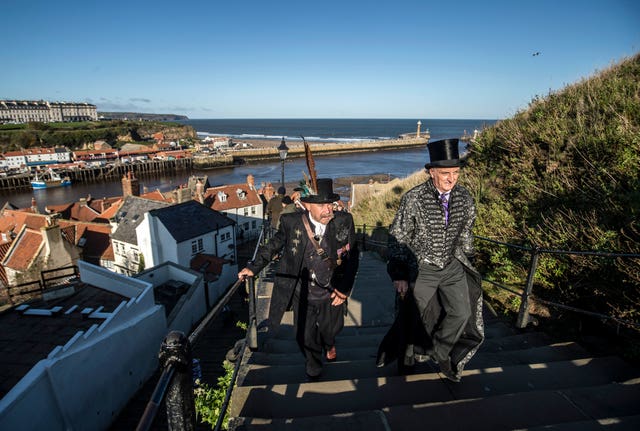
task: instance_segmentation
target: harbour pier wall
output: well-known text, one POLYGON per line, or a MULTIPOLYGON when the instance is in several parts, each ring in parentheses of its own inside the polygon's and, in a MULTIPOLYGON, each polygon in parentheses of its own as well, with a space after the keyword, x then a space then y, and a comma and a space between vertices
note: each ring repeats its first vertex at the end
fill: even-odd
MULTIPOLYGON (((343 143, 316 143, 310 144, 311 151, 314 156, 321 155, 329 155, 402 149, 413 148, 427 145, 429 135, 417 138, 367 141, 343 143)), ((246 148, 235 150, 231 150, 223 155, 210 156, 206 157, 196 157, 194 160, 194 168, 200 169, 204 169, 221 166, 221 161, 230 156, 232 159, 232 165, 239 165, 254 161, 280 160, 280 158, 277 146, 279 142, 274 141, 274 145, 269 147, 253 148, 246 148)), ((295 142, 297 143, 287 145, 289 146, 287 158, 296 158, 305 156, 304 144, 295 142)))

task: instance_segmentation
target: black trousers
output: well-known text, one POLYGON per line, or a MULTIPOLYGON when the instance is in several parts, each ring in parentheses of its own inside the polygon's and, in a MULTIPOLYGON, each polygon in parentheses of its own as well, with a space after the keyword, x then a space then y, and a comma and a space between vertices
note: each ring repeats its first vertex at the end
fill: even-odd
POLYGON ((434 316, 427 316, 428 305, 430 301, 439 299, 446 314, 433 333, 434 357, 439 362, 449 360, 451 350, 460 337, 471 314, 470 300, 465 271, 462 265, 457 259, 453 259, 443 270, 431 264, 421 264, 413 291, 414 297, 425 327, 429 331, 427 319, 434 316), (438 298, 433 297, 438 292, 438 298))
POLYGON ((296 324, 296 339, 306 361, 306 373, 310 376, 317 376, 322 372, 323 352, 335 345, 335 337, 342 329, 344 325, 344 303, 339 306, 331 306, 332 299, 309 301, 306 297, 299 300, 294 299, 294 320, 296 324))

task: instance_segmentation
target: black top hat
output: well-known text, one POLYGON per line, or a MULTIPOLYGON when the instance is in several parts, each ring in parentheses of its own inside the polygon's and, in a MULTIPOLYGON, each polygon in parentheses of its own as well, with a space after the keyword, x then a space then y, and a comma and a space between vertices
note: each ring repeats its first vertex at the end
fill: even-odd
POLYGON ((339 195, 334 193, 333 190, 332 179, 327 178, 325 179, 317 178, 317 189, 316 194, 311 194, 307 196, 301 197, 300 201, 307 203, 332 203, 340 199, 339 195))
POLYGON ((447 139, 431 142, 427 145, 429 152, 430 162, 424 165, 426 169, 436 167, 459 167, 462 163, 459 157, 458 143, 458 139, 453 138, 451 139, 447 139))

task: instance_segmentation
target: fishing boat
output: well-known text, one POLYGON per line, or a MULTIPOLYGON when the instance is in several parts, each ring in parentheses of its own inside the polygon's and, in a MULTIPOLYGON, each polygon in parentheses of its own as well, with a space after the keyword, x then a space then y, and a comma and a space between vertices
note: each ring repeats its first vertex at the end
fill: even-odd
POLYGON ((35 178, 31 181, 31 185, 33 189, 45 189, 58 187, 71 186, 71 181, 68 176, 62 177, 50 168, 40 175, 36 171, 35 178))

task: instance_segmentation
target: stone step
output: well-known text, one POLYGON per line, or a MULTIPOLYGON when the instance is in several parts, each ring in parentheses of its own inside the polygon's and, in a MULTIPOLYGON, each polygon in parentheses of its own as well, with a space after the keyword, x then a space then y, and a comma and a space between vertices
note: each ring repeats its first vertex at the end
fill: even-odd
MULTIPOLYGON (((485 323, 485 339, 504 337, 518 334, 517 331, 501 320, 491 320, 485 323)), ((365 334, 380 334, 384 337, 391 325, 370 325, 368 326, 345 326, 338 337, 353 336, 357 336, 365 334)), ((283 321, 277 333, 273 335, 273 338, 280 339, 294 339, 295 333, 293 323, 292 312, 286 312, 283 321)))
POLYGON ((581 359, 569 361, 501 367, 464 371, 462 383, 454 384, 434 373, 426 374, 292 384, 241 386, 234 388, 230 416, 273 417, 299 417, 379 409, 393 405, 452 401, 456 399, 469 399, 538 390, 552 390, 576 387, 599 385, 638 377, 640 372, 616 357, 581 359))
POLYGON ((551 344, 555 341, 548 335, 541 332, 526 332, 495 338, 486 338, 480 347, 478 351, 491 352, 497 352, 507 350, 521 350, 533 347, 538 347, 551 344))
POLYGON ((595 424, 612 424, 612 429, 639 429, 630 427, 639 424, 640 405, 636 402, 640 396, 640 385, 636 384, 609 384, 566 390, 546 390, 500 395, 485 398, 405 405, 393 405, 382 409, 307 417, 267 418, 238 417, 229 430, 244 431, 262 430, 266 431, 313 430, 352 431, 379 430, 409 430, 422 429, 416 424, 424 424, 424 428, 432 429, 487 430, 525 429, 530 430, 556 429, 566 431, 603 428, 591 427, 595 424), (610 414, 617 415, 614 421, 610 414), (621 428, 615 426, 622 424, 621 428))
MULTIPOLYGON (((526 428, 526 431, 604 431, 635 431, 640 430, 640 415, 630 415, 619 417, 610 417, 574 422, 562 423, 550 425, 546 425, 541 427, 526 428)), ((525 431, 525 428, 515 431, 525 431)))
MULTIPOLYGON (((340 334, 336 339, 336 346, 338 350, 342 350, 351 348, 373 346, 377 348, 385 334, 383 333, 371 333, 354 336, 344 336, 340 334)), ((299 347, 295 339, 292 337, 287 339, 279 338, 269 338, 265 340, 260 349, 262 351, 269 353, 290 353, 299 352, 299 347)))
MULTIPOLYGON (((299 364, 304 362, 304 358, 300 350, 283 352, 277 353, 260 351, 252 352, 247 361, 248 364, 273 365, 290 365, 299 364)), ((346 348, 339 348, 340 362, 348 361, 367 360, 375 363, 377 352, 377 346, 371 345, 370 346, 346 348)))
POLYGON ((474 369, 494 367, 498 364, 505 365, 529 364, 536 363, 553 362, 576 359, 583 359, 591 357, 591 353, 575 342, 562 342, 537 347, 533 347, 519 350, 511 350, 493 351, 480 349, 469 362, 465 368, 468 369, 474 369))
MULTIPOLYGON (((561 361, 586 358, 590 355, 576 343, 560 343, 553 345, 529 349, 522 351, 509 351, 484 353, 480 351, 466 366, 466 370, 494 367, 498 364, 502 366, 561 361)), ((305 376, 304 360, 301 354, 295 356, 292 360, 280 363, 262 364, 249 360, 250 367, 243 370, 242 377, 237 384, 242 386, 299 383, 305 376)), ((338 357, 339 361, 325 364, 322 377, 323 381, 390 376, 398 375, 397 365, 395 362, 385 367, 377 367, 375 361, 375 351, 369 351, 370 355, 363 359, 351 360, 346 361, 340 351, 338 357)), ((436 365, 432 363, 416 364, 411 374, 425 374, 439 371, 436 365)))
MULTIPOLYGON (((370 335, 375 334, 384 336, 389 329, 389 325, 382 325, 380 326, 368 326, 358 327, 354 326, 348 327, 344 327, 338 336, 339 337, 370 335)), ((277 333, 273 335, 273 339, 290 340, 294 339, 295 334, 294 327, 290 324, 282 324, 277 333)))
POLYGON ((228 431, 257 431, 261 430, 266 431, 337 431, 341 430, 358 431, 391 431, 388 427, 384 413, 381 411, 365 411, 327 416, 286 419, 273 419, 251 418, 241 417, 232 419, 229 424, 228 431))
MULTIPOLYGON (((485 342, 482 344, 488 343, 489 349, 493 349, 497 351, 508 349, 510 345, 520 348, 530 345, 541 345, 527 341, 531 338, 536 338, 536 336, 521 334, 517 334, 503 322, 497 321, 485 326, 485 342), (506 337, 505 342, 489 343, 491 339, 501 339, 506 337), (509 337, 519 336, 520 342, 514 342, 509 337)), ((355 347, 362 347, 370 345, 377 347, 381 342, 389 328, 385 326, 373 326, 369 327, 345 327, 336 338, 336 346, 341 349, 355 347)), ((282 323, 276 335, 266 338, 259 350, 269 353, 276 353, 297 352, 299 348, 294 336, 294 327, 290 324, 282 323)), ((546 337, 543 339, 548 342, 550 338, 546 337)))
POLYGON ((557 391, 548 390, 502 395, 480 399, 419 405, 394 406, 384 410, 388 422, 392 430, 410 429, 417 423, 427 423, 431 429, 482 429, 487 430, 541 427, 555 423, 578 422, 596 418, 604 418, 612 414, 625 415, 640 413, 640 385, 606 384, 602 385, 557 391))

